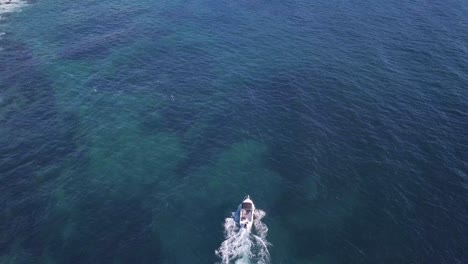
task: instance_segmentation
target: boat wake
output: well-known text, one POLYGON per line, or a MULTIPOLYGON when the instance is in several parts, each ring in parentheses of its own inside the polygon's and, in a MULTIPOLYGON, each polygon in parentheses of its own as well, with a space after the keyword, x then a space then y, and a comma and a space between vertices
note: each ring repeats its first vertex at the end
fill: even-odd
POLYGON ((254 213, 254 227, 251 232, 250 232, 244 228, 239 228, 233 218, 225 218, 224 229, 225 239, 220 246, 215 252, 221 259, 220 264, 266 264, 270 263, 270 255, 268 249, 269 243, 266 238, 268 231, 268 227, 260 220, 265 216, 265 212, 257 209, 254 213))
POLYGON ((25 5, 26 5, 26 2, 23 0, 0 0, 0 20, 4 19, 4 15, 18 10, 25 5))

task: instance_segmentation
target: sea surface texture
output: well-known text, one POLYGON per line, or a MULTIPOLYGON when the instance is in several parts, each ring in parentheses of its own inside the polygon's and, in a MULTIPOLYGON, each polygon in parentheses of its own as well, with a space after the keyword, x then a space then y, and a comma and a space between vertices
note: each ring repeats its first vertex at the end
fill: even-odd
POLYGON ((269 257, 263 262, 275 264, 424 263, 468 264, 468 0, 403 1, 325 0, 69 0, 1 1, 0 6, 0 264, 74 264, 91 263, 132 264, 209 264, 223 261, 215 252, 225 240, 223 223, 248 193, 266 214, 261 221, 268 227, 269 257))

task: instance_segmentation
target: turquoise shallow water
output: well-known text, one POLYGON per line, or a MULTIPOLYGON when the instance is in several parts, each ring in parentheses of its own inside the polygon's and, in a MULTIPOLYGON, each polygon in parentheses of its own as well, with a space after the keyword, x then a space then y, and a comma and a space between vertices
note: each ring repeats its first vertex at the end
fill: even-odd
POLYGON ((468 3, 456 0, 428 2, 354 1, 226 1, 222 0, 162 1, 139 1, 113 0, 99 1, 33 0, 19 12, 7 14, 0 25, 0 89, 0 263, 213 263, 220 260, 214 253, 223 241, 223 221, 247 193, 267 214, 263 220, 269 228, 271 263, 466 263, 468 238, 467 176, 468 114, 468 3))

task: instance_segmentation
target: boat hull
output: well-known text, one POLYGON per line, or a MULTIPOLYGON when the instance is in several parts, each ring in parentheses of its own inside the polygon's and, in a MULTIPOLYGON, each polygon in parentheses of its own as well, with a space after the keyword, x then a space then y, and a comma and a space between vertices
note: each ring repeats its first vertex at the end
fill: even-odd
POLYGON ((238 217, 239 217, 237 221, 241 229, 245 229, 249 232, 251 232, 253 226, 254 218, 255 206, 253 202, 250 198, 251 197, 247 196, 238 207, 238 213, 239 211, 238 217))

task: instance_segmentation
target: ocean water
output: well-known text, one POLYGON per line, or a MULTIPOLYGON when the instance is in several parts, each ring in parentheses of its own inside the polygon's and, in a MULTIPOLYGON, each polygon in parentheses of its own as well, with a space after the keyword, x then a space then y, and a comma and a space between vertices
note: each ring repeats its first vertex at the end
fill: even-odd
POLYGON ((228 236, 226 219, 247 193, 266 214, 261 221, 268 229, 269 257, 260 261, 247 254, 243 263, 306 264, 370 263, 468 263, 468 2, 463 0, 426 1, 288 0, 136 0, 38 0, 11 4, 0 1, 0 264, 33 263, 162 263, 214 263, 224 261, 217 253, 228 236))

